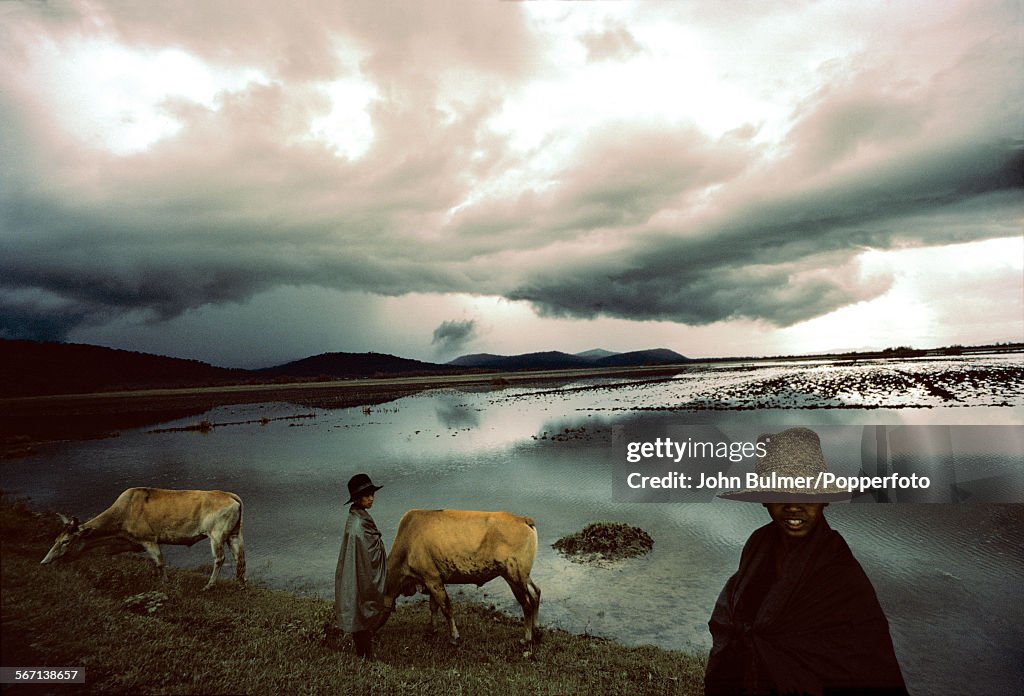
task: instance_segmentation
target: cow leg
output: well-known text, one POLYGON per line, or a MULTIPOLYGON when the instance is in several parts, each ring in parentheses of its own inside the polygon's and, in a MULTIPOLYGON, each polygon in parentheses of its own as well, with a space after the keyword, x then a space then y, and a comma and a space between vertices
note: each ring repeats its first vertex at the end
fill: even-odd
POLYGON ((438 602, 434 598, 433 594, 430 594, 429 604, 430 614, 430 623, 429 627, 430 633, 434 633, 435 629, 435 620, 437 612, 439 608, 438 602))
POLYGON ((521 607, 524 615, 524 642, 531 643, 535 641, 535 630, 540 600, 540 589, 527 575, 525 579, 513 576, 505 577, 505 579, 521 607))
POLYGON ((532 620, 533 614, 531 598, 525 587, 515 582, 509 581, 509 586, 520 605, 523 611, 524 619, 524 642, 528 643, 532 641, 532 620))
POLYGON ((540 641, 540 630, 537 624, 541 594, 539 586, 530 579, 528 579, 527 586, 527 590, 530 594, 532 599, 532 606, 533 612, 530 624, 530 630, 532 634, 532 639, 535 643, 540 641))
MULTIPOLYGON (((441 610, 448 623, 450 637, 450 641, 453 645, 458 643, 460 636, 453 616, 451 602, 449 597, 442 582, 438 581, 426 581, 425 585, 431 597, 432 604, 436 603, 441 610)), ((433 610, 432 612, 432 624, 433 622, 433 610)))
POLYGON ((210 535, 210 540, 211 548, 214 558, 213 570, 207 585, 203 587, 203 590, 208 590, 214 586, 215 581, 224 562, 223 539, 215 535, 210 535))
POLYGON ((228 542, 235 560, 236 570, 236 578, 240 585, 245 586, 245 572, 246 568, 244 544, 241 532, 228 538, 228 542))
POLYGON ((166 573, 165 562, 160 548, 158 543, 149 541, 143 541, 139 543, 156 564, 158 575, 162 583, 166 581, 166 573))

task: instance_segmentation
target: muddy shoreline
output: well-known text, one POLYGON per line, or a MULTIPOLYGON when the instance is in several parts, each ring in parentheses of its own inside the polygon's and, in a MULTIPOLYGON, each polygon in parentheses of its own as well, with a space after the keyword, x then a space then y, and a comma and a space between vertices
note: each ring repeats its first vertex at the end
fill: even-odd
POLYGON ((331 389, 300 389, 283 387, 278 389, 249 392, 210 390, 188 393, 157 394, 150 392, 126 393, 115 395, 104 394, 12 400, 0 406, 5 413, 0 425, 0 459, 8 459, 31 455, 37 445, 55 441, 96 439, 115 436, 122 430, 151 426, 174 420, 198 416, 214 408, 225 405, 288 402, 311 407, 338 408, 380 404, 422 391, 425 387, 386 387, 331 389))
POLYGON ((570 370, 353 380, 313 383, 309 382, 164 389, 9 398, 0 399, 0 460, 30 456, 38 445, 54 441, 98 439, 115 436, 122 430, 152 426, 169 421, 198 416, 218 406, 285 402, 307 407, 328 409, 378 405, 427 390, 443 388, 474 389, 497 389, 512 385, 523 387, 558 384, 574 380, 596 377, 672 375, 679 367, 660 366, 597 371, 570 370))

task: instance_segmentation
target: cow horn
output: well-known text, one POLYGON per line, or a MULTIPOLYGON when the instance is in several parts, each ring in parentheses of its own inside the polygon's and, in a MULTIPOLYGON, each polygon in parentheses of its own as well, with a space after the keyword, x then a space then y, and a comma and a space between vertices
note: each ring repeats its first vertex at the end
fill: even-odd
POLYGON ((63 524, 72 526, 77 523, 77 520, 70 519, 63 514, 58 512, 57 515, 63 524))

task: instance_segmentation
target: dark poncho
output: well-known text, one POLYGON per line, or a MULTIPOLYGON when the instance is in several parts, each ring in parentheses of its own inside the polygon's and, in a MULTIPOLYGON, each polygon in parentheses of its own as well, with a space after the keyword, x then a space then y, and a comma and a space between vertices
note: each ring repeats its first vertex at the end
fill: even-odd
POLYGON ((782 541, 775 522, 755 530, 744 547, 738 571, 727 582, 716 603, 709 625, 714 640, 704 680, 707 694, 846 694, 863 693, 906 694, 905 686, 895 655, 887 622, 872 585, 842 537, 821 519, 809 537, 793 546, 786 557, 780 577, 776 578, 775 558, 782 541))
POLYGON ((346 523, 337 565, 335 590, 337 625, 343 631, 351 633, 373 629, 383 609, 383 598, 386 576, 386 554, 381 535, 368 511, 352 505, 346 523))

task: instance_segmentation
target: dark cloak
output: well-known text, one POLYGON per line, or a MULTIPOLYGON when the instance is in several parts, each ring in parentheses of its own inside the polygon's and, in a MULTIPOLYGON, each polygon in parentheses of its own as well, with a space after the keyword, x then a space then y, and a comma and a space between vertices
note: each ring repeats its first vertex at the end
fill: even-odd
POLYGON ((383 604, 386 576, 386 552, 380 533, 368 511, 354 505, 350 507, 345 527, 336 570, 335 592, 337 625, 343 631, 351 633, 374 629, 384 608, 383 604))
POLYGON ((704 679, 707 694, 824 694, 863 693, 906 694, 904 682, 896 659, 886 619, 872 585, 843 538, 821 519, 807 539, 793 545, 786 557, 780 575, 776 578, 775 560, 782 544, 781 533, 774 521, 754 531, 743 549, 738 570, 727 582, 718 599, 708 626, 714 639, 704 679))

